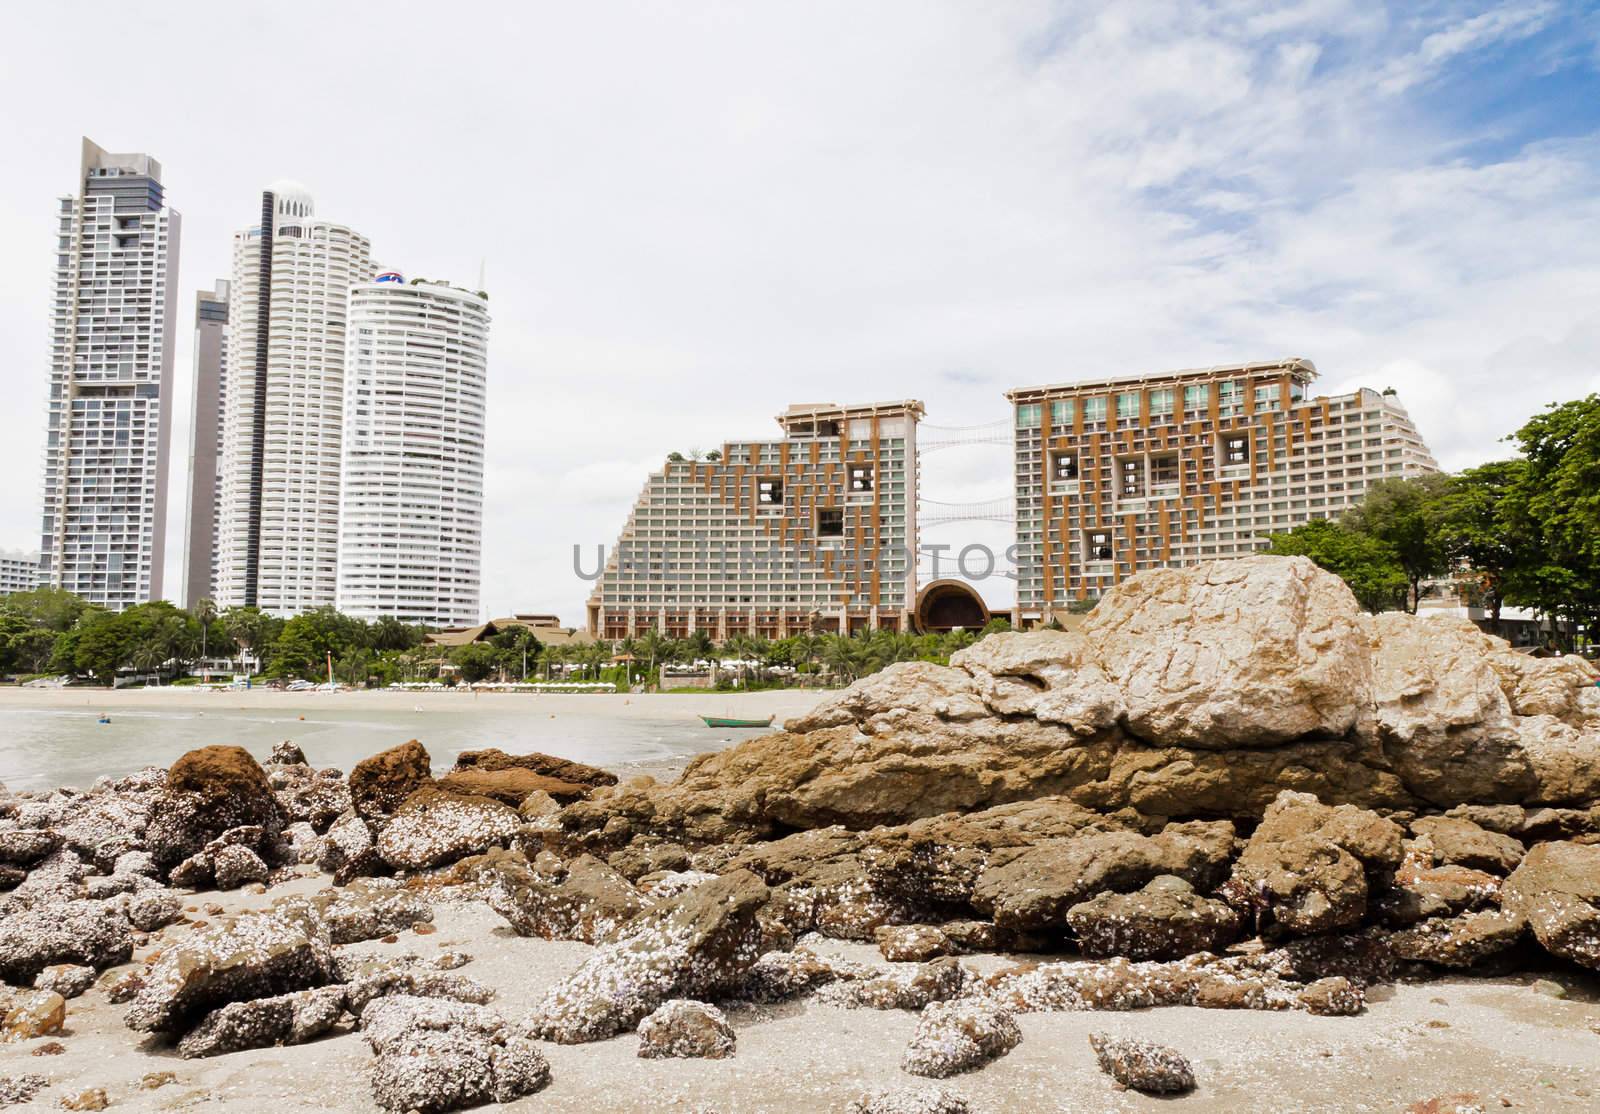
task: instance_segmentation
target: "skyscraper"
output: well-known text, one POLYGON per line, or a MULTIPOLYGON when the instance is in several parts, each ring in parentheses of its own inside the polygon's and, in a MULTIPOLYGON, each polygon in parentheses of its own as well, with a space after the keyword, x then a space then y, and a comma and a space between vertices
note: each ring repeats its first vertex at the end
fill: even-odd
POLYGON ((440 283, 406 283, 393 271, 352 292, 346 378, 337 605, 343 613, 369 619, 387 616, 433 626, 467 625, 479 622, 489 310, 483 296, 440 283))
POLYGON ((218 536, 217 597, 221 605, 255 605, 275 614, 288 615, 335 603, 341 453, 346 337, 350 287, 374 277, 369 240, 347 227, 314 218, 314 202, 305 188, 285 181, 264 191, 259 225, 235 234, 229 313, 228 372, 218 536))
POLYGON ((165 460, 169 441, 173 351, 172 302, 178 267, 180 216, 166 205, 159 162, 144 153, 109 153, 84 137, 77 193, 61 199, 52 319, 51 375, 44 468, 40 582, 68 590, 109 609, 119 610, 161 596, 166 506, 165 460))
POLYGON ((182 603, 190 607, 199 599, 212 596, 215 590, 216 528, 220 483, 219 467, 222 448, 222 416, 227 384, 227 339, 229 282, 218 280, 214 291, 202 291, 196 294, 194 352, 194 383, 193 408, 188 455, 188 516, 186 524, 182 603))

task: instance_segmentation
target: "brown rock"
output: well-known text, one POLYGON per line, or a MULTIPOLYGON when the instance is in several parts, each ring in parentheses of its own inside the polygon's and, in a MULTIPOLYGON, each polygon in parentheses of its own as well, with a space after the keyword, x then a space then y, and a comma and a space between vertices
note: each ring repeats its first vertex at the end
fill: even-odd
POLYGON ((608 771, 581 763, 540 753, 512 755, 497 749, 489 749, 462 752, 456 759, 455 770, 503 771, 513 769, 522 770, 563 782, 593 788, 618 784, 617 776, 608 771))
POLYGON ((558 802, 568 802, 586 797, 591 788, 579 783, 560 780, 526 769, 512 767, 491 769, 469 767, 452 771, 436 781, 438 788, 454 793, 489 797, 515 808, 520 806, 534 792, 544 793, 558 802))
POLYGON ((260 829, 260 839, 252 849, 262 855, 268 854, 284 822, 265 773, 249 752, 238 746, 210 746, 187 752, 169 769, 164 787, 155 795, 146 834, 148 848, 161 870, 169 870, 197 853, 231 829, 260 829))
POLYGON ((1525 917, 1539 943, 1549 952, 1591 968, 1600 968, 1600 845, 1584 845, 1568 842, 1552 842, 1535 846, 1506 881, 1501 895, 1506 911, 1525 917))
POLYGON ((364 759, 351 770, 348 781, 352 802, 358 815, 367 820, 380 819, 392 814, 412 793, 432 782, 430 757, 424 747, 416 739, 364 759))
POLYGON ((1525 854, 1525 847, 1519 840, 1496 831, 1490 831, 1467 819, 1441 816, 1430 816, 1417 818, 1409 826, 1414 836, 1427 841, 1427 847, 1435 862, 1456 865, 1503 876, 1515 869, 1525 854))
POLYGON ((386 822, 376 844, 377 855, 394 869, 417 870, 446 864, 493 847, 506 845, 520 832, 521 820, 516 811, 501 802, 485 797, 459 795, 428 785, 410 795, 386 822))
POLYGON ((1069 909, 1066 916, 1084 954, 1099 957, 1119 955, 1134 959, 1173 959, 1200 951, 1219 952, 1238 937, 1240 929, 1239 915, 1225 903, 1199 896, 1185 879, 1165 874, 1154 879, 1137 892, 1124 894, 1106 892, 1069 909))
POLYGON ((1310 1013, 1327 1016, 1352 1016, 1361 1012, 1364 1004, 1364 993, 1360 988, 1344 977, 1337 976, 1317 980, 1306 987, 1299 995, 1299 1004, 1310 1013))
POLYGON ((951 942, 941 930, 930 926, 917 925, 913 926, 881 926, 875 932, 875 939, 885 959, 894 962, 911 962, 922 963, 932 959, 950 954, 953 949, 951 942))
POLYGON ((1101 1033, 1093 1033, 1088 1037, 1100 1069, 1125 1087, 1142 1092, 1156 1094, 1174 1094, 1194 1089, 1195 1081, 1189 1061, 1174 1049, 1148 1042, 1114 1037, 1101 1033))
POLYGON ((1428 963, 1451 968, 1466 968, 1510 948, 1522 938, 1527 926, 1525 918, 1516 912, 1496 910, 1427 920, 1409 929, 1392 934, 1389 943, 1395 954, 1403 959, 1428 963))
POLYGON ((0 1039, 7 1041, 26 1040, 61 1032, 66 1018, 66 1004, 61 995, 52 991, 35 990, 15 992, 0 1000, 0 1039))
POLYGON ((621 874, 593 856, 582 856, 567 865, 563 879, 547 881, 510 855, 499 858, 480 876, 489 886, 485 896, 489 906, 504 917, 520 935, 598 943, 645 909, 645 903, 638 892, 621 874))
POLYGON ((62 1109, 73 1111, 103 1111, 111 1104, 104 1088, 89 1088, 64 1095, 58 1103, 62 1109))

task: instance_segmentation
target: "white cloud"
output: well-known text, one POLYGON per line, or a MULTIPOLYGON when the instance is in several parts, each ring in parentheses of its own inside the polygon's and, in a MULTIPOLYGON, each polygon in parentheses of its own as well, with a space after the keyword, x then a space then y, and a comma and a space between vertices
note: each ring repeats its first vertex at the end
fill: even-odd
MULTIPOLYGON (((64 81, 53 48, 100 5, 16 12, 0 94, 41 110, 15 115, 0 219, 0 355, 13 399, 0 440, 0 544, 35 544, 53 197, 71 187, 78 133, 163 159, 170 196, 186 217, 179 319, 186 340, 193 291, 226 272, 228 232, 251 219, 260 186, 283 175, 308 182, 323 213, 367 232, 386 265, 471 282, 485 258, 494 314, 485 596, 489 610, 550 609, 578 622, 588 586, 571 575, 571 544, 612 541, 648 471, 668 453, 776 431, 771 419, 791 401, 922 397, 941 426, 1006 417, 1006 386, 1299 353, 1319 363, 1326 387, 1396 385, 1444 463, 1462 465, 1505 451, 1496 440, 1544 402, 1596 387, 1600 156, 1593 136, 1529 145, 1485 166, 1459 159, 1468 137, 1432 123, 1384 82, 1436 83, 1468 52, 1531 34, 1549 16, 1539 4, 1458 10, 1425 24, 1412 7, 1356 2, 1069 5, 850 4, 657 6, 503 5, 451 12, 396 0, 377 9, 280 4, 269 19, 223 6, 169 6, 163 18, 122 29, 121 55, 148 61, 135 110, 117 97, 129 69, 80 68, 64 81), (250 83, 269 47, 294 60, 291 73, 250 83)), ((1005 450, 929 456, 924 488, 930 498, 975 502, 1010 490, 1005 450)))

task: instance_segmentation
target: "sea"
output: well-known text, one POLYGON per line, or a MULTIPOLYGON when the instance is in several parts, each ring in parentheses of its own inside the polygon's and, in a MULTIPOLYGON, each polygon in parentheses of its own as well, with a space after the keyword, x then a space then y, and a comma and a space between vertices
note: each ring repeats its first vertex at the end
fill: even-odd
POLYGON ((672 768, 689 755, 722 748, 759 732, 708 730, 697 718, 684 714, 639 718, 564 710, 555 715, 538 708, 404 708, 248 709, 147 708, 110 710, 106 724, 97 708, 19 707, 13 703, 0 708, 0 783, 12 791, 70 786, 85 789, 101 776, 119 777, 151 765, 166 767, 188 750, 212 744, 241 745, 263 762, 275 744, 286 739, 298 743, 313 766, 348 770, 364 757, 415 738, 425 744, 437 773, 445 772, 463 750, 496 747, 515 754, 538 751, 626 773, 631 766, 646 772, 672 768))

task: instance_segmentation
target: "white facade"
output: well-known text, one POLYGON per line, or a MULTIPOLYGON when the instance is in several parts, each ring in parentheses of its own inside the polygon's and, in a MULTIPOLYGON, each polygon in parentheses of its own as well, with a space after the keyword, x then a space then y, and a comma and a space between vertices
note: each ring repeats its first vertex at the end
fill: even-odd
POLYGON ((484 297, 442 284, 405 284, 395 279, 361 285, 352 292, 345 388, 337 606, 345 614, 368 619, 390 616, 406 622, 446 627, 479 622, 489 313, 484 297))
POLYGON ((335 603, 337 567, 340 459, 343 419, 346 331, 351 287, 374 276, 369 240, 346 227, 315 219, 312 198, 302 187, 282 182, 264 192, 261 225, 235 234, 227 358, 229 381, 223 416, 222 480, 218 524, 217 596, 220 606, 254 605, 277 615, 291 615, 335 603))
POLYGON ((146 154, 111 154, 84 138, 77 195, 60 199, 41 532, 41 581, 115 611, 161 596, 166 506, 165 461, 170 433, 173 348, 172 297, 178 262, 180 217, 165 204, 159 163, 146 154))
POLYGON ((30 591, 38 586, 39 570, 40 564, 38 555, 12 552, 0 552, 0 597, 19 592, 30 591))

